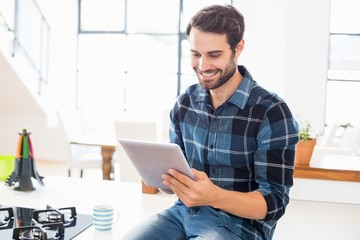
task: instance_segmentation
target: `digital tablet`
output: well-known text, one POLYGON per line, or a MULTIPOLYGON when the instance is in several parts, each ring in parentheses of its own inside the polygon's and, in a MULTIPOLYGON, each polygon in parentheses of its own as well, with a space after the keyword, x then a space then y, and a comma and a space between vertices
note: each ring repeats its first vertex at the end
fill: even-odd
POLYGON ((170 190, 172 189, 163 184, 162 174, 168 173, 168 169, 174 169, 194 179, 194 177, 179 145, 173 143, 155 142, 125 139, 120 138, 118 141, 139 173, 143 180, 147 185, 165 190, 170 190))

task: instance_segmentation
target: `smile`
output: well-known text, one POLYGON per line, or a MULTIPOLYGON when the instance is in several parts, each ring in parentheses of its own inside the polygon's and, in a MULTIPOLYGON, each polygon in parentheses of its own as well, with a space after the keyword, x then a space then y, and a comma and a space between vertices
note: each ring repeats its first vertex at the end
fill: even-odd
POLYGON ((215 76, 214 75, 219 71, 217 70, 213 71, 209 72, 211 71, 204 72, 198 71, 199 73, 200 74, 205 77, 215 76))

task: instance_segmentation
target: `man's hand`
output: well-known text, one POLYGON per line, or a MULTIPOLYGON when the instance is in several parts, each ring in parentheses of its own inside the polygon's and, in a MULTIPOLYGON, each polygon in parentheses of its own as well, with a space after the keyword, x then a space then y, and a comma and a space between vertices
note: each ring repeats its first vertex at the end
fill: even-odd
POLYGON ((243 192, 239 192, 222 189, 211 182, 206 173, 198 170, 192 169, 195 179, 194 180, 183 174, 173 169, 170 169, 168 174, 163 174, 163 183, 172 189, 172 190, 187 207, 204 206, 209 206, 220 209, 238 216, 251 219, 264 219, 267 213, 267 205, 263 196, 259 191, 254 191, 245 193, 243 192))
POLYGON ((219 192, 221 189, 212 183, 205 172, 202 172, 195 169, 192 169, 195 179, 193 180, 187 176, 173 169, 170 169, 168 174, 164 174, 162 177, 164 181, 163 182, 166 186, 170 187, 173 191, 178 197, 187 207, 202 206, 206 205, 211 206, 212 203, 216 201, 216 197, 219 196, 219 192))

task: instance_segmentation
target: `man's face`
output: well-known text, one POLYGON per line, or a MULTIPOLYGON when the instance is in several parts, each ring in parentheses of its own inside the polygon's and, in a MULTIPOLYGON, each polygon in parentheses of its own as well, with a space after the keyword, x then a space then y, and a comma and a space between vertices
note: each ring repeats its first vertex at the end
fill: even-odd
POLYGON ((200 85, 207 90, 213 90, 221 86, 229 80, 235 73, 237 65, 237 58, 230 48, 225 34, 219 34, 199 31, 195 28, 193 28, 190 33, 189 38, 190 48, 192 55, 191 65, 198 77, 200 85))

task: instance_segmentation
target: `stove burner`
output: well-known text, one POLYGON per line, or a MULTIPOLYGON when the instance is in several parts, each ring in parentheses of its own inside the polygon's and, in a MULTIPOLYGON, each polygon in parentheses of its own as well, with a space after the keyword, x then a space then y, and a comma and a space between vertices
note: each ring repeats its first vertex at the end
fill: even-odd
POLYGON ((39 225, 39 224, 32 226, 28 226, 17 228, 14 229, 13 234, 13 239, 24 240, 53 240, 60 239, 60 237, 64 235, 65 230, 64 229, 64 225, 61 223, 49 223, 51 224, 47 224, 39 225))
POLYGON ((64 224, 64 226, 67 226, 72 225, 76 218, 77 213, 75 207, 67 207, 69 208, 65 208, 51 209, 53 208, 42 210, 34 210, 33 214, 33 218, 36 222, 41 224, 48 223, 60 222, 64 224))
POLYGON ((32 208, 16 207, 6 206, 0 204, 0 239, 29 240, 68 240, 72 239, 90 226, 92 225, 92 216, 85 214, 77 214, 75 207, 63 208, 54 208, 47 206, 45 210, 37 210, 32 208))
POLYGON ((0 228, 4 226, 8 226, 10 222, 14 217, 13 209, 11 208, 0 208, 0 228))
POLYGON ((55 213, 49 213, 48 216, 49 222, 57 222, 62 221, 61 218, 62 215, 55 213))

